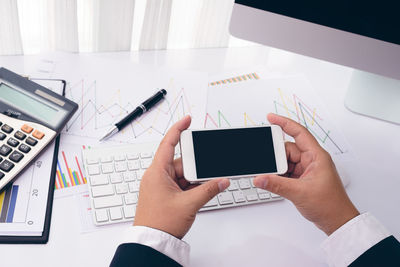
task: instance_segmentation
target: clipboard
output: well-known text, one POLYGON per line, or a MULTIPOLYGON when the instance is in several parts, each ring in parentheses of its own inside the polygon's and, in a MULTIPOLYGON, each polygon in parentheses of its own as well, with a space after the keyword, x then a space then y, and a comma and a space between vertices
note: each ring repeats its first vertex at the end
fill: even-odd
MULTIPOLYGON (((46 208, 45 217, 42 235, 38 236, 32 236, 10 235, 0 235, 0 244, 46 244, 49 239, 51 219, 53 203, 54 193, 57 162, 61 133, 54 139, 54 150, 52 160, 52 165, 50 174, 49 185, 46 208)), ((35 81, 47 81, 61 83, 62 89, 62 96, 65 96, 66 85, 66 81, 61 79, 52 79, 32 78, 28 78, 35 81)))

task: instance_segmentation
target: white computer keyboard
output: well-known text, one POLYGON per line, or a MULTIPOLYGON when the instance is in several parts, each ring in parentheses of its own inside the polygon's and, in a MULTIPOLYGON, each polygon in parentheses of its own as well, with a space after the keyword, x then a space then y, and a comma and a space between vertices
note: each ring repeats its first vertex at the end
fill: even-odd
MULTIPOLYGON (((83 158, 84 166, 88 179, 89 192, 94 222, 97 225, 104 225, 128 221, 132 221, 134 219, 139 192, 140 182, 145 171, 150 165, 158 145, 158 143, 147 143, 145 144, 132 144, 120 146, 91 148, 83 150, 83 158)), ((261 189, 255 188, 252 182, 252 178, 240 178, 236 179, 231 179, 231 183, 228 189, 218 195, 204 206, 200 211, 212 210, 253 204, 272 201, 281 200, 280 196, 261 189)), ((180 153, 177 146, 175 157, 179 157, 180 153)))

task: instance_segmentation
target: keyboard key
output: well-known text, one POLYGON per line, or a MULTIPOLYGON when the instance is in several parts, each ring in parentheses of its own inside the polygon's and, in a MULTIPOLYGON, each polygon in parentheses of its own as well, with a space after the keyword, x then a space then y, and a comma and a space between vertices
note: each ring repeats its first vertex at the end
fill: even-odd
POLYGON ((241 189, 246 189, 251 188, 251 186, 250 182, 248 178, 243 178, 239 180, 239 185, 241 189))
POLYGON ((7 144, 13 147, 15 147, 19 145, 19 141, 17 141, 17 140, 13 138, 9 138, 7 141, 7 144))
POLYGON ((41 140, 45 135, 45 134, 37 130, 35 130, 32 134, 32 136, 36 138, 37 139, 41 140))
POLYGON ((123 207, 124 217, 127 218, 133 218, 135 216, 136 208, 134 205, 129 205, 131 206, 125 206, 123 207))
POLYGON ((140 188, 140 183, 137 181, 133 181, 135 182, 129 182, 128 184, 130 193, 131 192, 138 192, 140 188))
POLYGON ((108 175, 98 175, 94 176, 90 176, 90 183, 92 186, 105 185, 109 183, 108 179, 108 175))
POLYGON ((2 132, 3 130, 4 132, 9 134, 10 133, 14 130, 12 127, 6 124, 4 124, 1 128, 2 132))
POLYGON ((112 162, 113 161, 113 157, 111 156, 105 156, 101 158, 101 162, 103 163, 112 162))
POLYGON ((93 205, 95 209, 110 207, 120 206, 123 204, 122 200, 122 196, 118 195, 112 195, 114 196, 110 196, 98 198, 94 198, 93 201, 93 205))
POLYGON ((124 194, 128 192, 128 185, 124 183, 119 183, 121 184, 116 184, 115 186, 115 190, 117 194, 124 194))
POLYGON ((139 158, 139 154, 137 153, 128 153, 127 155, 127 159, 130 160, 135 160, 139 158))
POLYGON ((123 178, 125 182, 130 182, 136 180, 136 173, 134 172, 127 172, 123 173, 123 178))
POLYGON ((243 191, 235 191, 234 193, 233 191, 233 196, 236 203, 238 203, 245 202, 246 200, 245 195, 244 197, 243 191))
POLYGON ((114 189, 112 185, 102 185, 100 186, 92 187, 92 196, 94 197, 98 197, 112 195, 114 194, 114 189))
POLYGON ((140 169, 140 164, 139 160, 129 160, 128 163, 128 169, 131 170, 136 170, 140 169))
POLYGON ((26 138, 26 134, 23 133, 19 131, 17 131, 14 135, 14 137, 20 140, 22 140, 26 138))
POLYGON ((262 200, 269 199, 270 197, 270 193, 268 192, 264 192, 266 193, 258 193, 258 197, 262 200))
POLYGON ((0 181, 5 175, 5 174, 1 172, 0 173, 0 181))
POLYGON ((87 158, 86 161, 88 165, 96 164, 100 163, 99 162, 98 158, 87 158))
POLYGON ((29 137, 24 141, 29 145, 31 146, 35 146, 36 145, 38 141, 33 138, 29 137))
POLYGON ((223 192, 219 194, 218 195, 218 200, 221 205, 231 204, 233 203, 233 199, 232 194, 231 192, 223 192))
POLYGON ((215 197, 212 199, 203 206, 205 207, 209 207, 218 206, 218 201, 217 197, 215 197))
POLYGON ((109 221, 108 214, 106 209, 103 209, 99 210, 95 210, 96 221, 99 222, 105 222, 109 221))
POLYGON ((0 133, 0 141, 4 140, 6 138, 6 134, 5 134, 1 132, 0 133))
POLYGON ((33 130, 34 129, 30 126, 26 124, 24 124, 21 128, 22 131, 28 134, 30 134, 33 130))
POLYGON ((22 152, 27 153, 32 149, 27 145, 23 144, 21 144, 18 149, 22 152))
POLYGON ((114 172, 114 168, 112 163, 106 163, 101 165, 102 173, 104 173, 105 174, 114 172))
POLYGON ((113 173, 111 174, 110 175, 110 179, 111 183, 121 183, 123 179, 122 176, 122 174, 118 173, 113 173))
POLYGON ((137 180, 140 180, 138 181, 142 180, 142 178, 145 172, 145 170, 140 170, 136 172, 137 180))
POLYGON ((0 169, 4 171, 5 172, 9 172, 15 165, 11 162, 7 160, 3 160, 0 164, 0 169))
POLYGON ((118 220, 122 219, 122 212, 120 207, 116 207, 114 208, 110 208, 110 214, 111 220, 118 220))
POLYGON ((91 166, 87 166, 88 174, 91 175, 96 175, 100 174, 100 169, 98 165, 95 165, 91 166))
POLYGON ((230 186, 228 188, 229 192, 230 191, 238 190, 239 189, 238 185, 238 181, 236 180, 232 180, 231 178, 230 182, 230 186))
POLYGON ((142 159, 147 158, 151 158, 153 154, 152 152, 148 151, 146 152, 142 152, 141 151, 140 156, 142 159))
POLYGON ((271 197, 274 198, 278 198, 282 196, 279 195, 271 192, 271 197))
POLYGON ((115 162, 115 171, 118 172, 123 172, 127 170, 127 167, 126 162, 115 162))
POLYGON ((124 195, 125 204, 127 205, 136 204, 138 200, 138 197, 136 193, 131 193, 133 194, 128 194, 124 195))
POLYGON ((151 164, 152 163, 152 159, 150 158, 148 159, 142 159, 140 165, 141 163, 141 167, 144 169, 147 169, 151 164))
POLYGON ((14 151, 9 157, 10 160, 17 163, 25 156, 23 154, 17 151, 14 151))
POLYGON ((246 196, 247 200, 250 201, 254 201, 258 200, 258 198, 257 194, 250 194, 246 196))
POLYGON ((12 150, 10 147, 4 144, 0 147, 0 155, 4 156, 8 156, 12 150))
POLYGON ((118 155, 114 157, 114 160, 117 161, 125 161, 126 157, 125 159, 125 155, 118 155))

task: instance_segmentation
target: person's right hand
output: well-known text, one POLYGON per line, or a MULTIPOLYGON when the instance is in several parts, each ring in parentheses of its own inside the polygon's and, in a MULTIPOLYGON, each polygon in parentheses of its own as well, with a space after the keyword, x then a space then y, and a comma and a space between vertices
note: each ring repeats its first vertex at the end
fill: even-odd
POLYGON ((348 221, 360 214, 352 203, 346 193, 331 157, 318 143, 308 130, 293 120, 273 114, 269 114, 268 119, 271 124, 275 124, 280 126, 286 134, 294 137, 296 143, 288 142, 285 145, 288 163, 288 172, 283 177, 276 175, 263 175, 257 176, 254 180, 254 184, 258 187, 280 195, 291 201, 305 218, 309 220, 328 235, 332 234, 336 230, 348 221))

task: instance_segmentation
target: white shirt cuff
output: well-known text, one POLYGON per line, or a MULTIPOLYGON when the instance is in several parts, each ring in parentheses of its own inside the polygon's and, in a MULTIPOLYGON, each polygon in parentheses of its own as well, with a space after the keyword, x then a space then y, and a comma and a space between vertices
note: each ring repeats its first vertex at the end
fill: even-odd
POLYGON ((135 243, 144 245, 152 248, 160 252, 174 260, 183 266, 189 266, 190 245, 185 242, 165 232, 152 228, 144 226, 130 226, 126 231, 123 239, 123 243, 135 243))
POLYGON ((327 263, 331 266, 347 266, 349 265, 365 252, 376 244, 390 235, 390 234, 380 222, 373 216, 367 212, 356 217, 349 221, 338 229, 325 240, 321 245, 327 256, 327 263))

